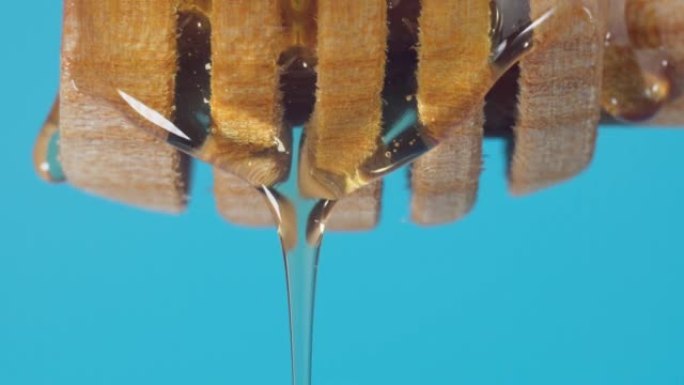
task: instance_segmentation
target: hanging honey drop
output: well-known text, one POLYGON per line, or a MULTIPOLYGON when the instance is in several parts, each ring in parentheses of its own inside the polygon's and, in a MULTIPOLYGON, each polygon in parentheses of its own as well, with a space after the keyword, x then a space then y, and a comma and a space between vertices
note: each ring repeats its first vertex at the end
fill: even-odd
POLYGON ((632 122, 644 121, 655 116, 676 95, 674 73, 669 55, 662 42, 660 31, 647 2, 640 0, 619 0, 611 3, 608 18, 603 78, 602 108, 617 120, 632 122))
POLYGON ((57 99, 54 103, 51 111, 43 126, 35 144, 33 156, 35 170, 40 177, 47 182, 58 183, 66 181, 59 158, 59 100, 57 99))
POLYGON ((606 50, 604 66, 604 87, 602 95, 602 105, 605 111, 618 120, 635 122, 646 120, 654 116, 671 98, 673 80, 670 75, 668 60, 662 59, 659 65, 643 65, 631 47, 619 47, 609 46, 606 50))

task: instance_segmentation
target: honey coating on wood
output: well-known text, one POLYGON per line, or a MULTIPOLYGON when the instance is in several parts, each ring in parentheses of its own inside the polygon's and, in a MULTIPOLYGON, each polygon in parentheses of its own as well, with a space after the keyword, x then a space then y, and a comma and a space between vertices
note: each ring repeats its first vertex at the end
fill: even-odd
MULTIPOLYGON (((215 192, 218 211, 229 221, 241 225, 261 227, 270 226, 274 224, 269 210, 263 199, 250 184, 235 176, 220 169, 216 169, 215 176, 215 192)), ((329 228, 336 230, 359 230, 371 228, 376 224, 379 214, 379 207, 378 184, 343 199, 340 203, 342 209, 335 210, 340 214, 332 214, 329 223, 329 228), (355 210, 350 213, 349 209, 355 210)), ((280 2, 284 28, 284 40, 288 46, 294 45, 310 50, 315 42, 316 33, 314 13, 316 9, 316 2, 310 1, 297 3, 284 0, 280 2)), ((213 162, 220 160, 215 157, 221 146, 216 146, 211 143, 221 137, 215 135, 210 137, 200 151, 210 157, 214 157, 213 162)), ((306 56, 300 58, 304 64, 308 62, 306 56)), ((255 159, 246 154, 246 161, 255 159)), ((284 66, 281 71, 289 70, 288 66, 284 66)), ((301 54, 306 51, 298 50, 296 54, 301 54)), ((216 74, 215 66, 212 73, 216 74)))
POLYGON ((151 0, 143 2, 105 0, 94 3, 87 0, 67 0, 65 4, 64 35, 60 97, 60 159, 66 175, 71 183, 87 191, 119 201, 149 209, 171 212, 181 211, 185 205, 186 179, 182 156, 176 151, 142 132, 130 111, 130 107, 117 94, 117 89, 134 96, 152 109, 168 116, 172 115, 176 61, 175 25, 177 4, 171 0, 151 0), (118 19, 126 22, 111 22, 118 19))
POLYGON ((385 1, 350 0, 345 2, 323 1, 318 3, 317 71, 318 77, 317 82, 316 103, 311 121, 307 127, 307 135, 300 175, 304 191, 308 194, 334 199, 342 196, 357 187, 353 181, 358 179, 358 171, 362 164, 374 154, 378 148, 381 129, 382 103, 381 96, 385 72, 387 33, 387 5, 385 1), (363 44, 359 44, 359 39, 363 39, 363 44))
MULTIPOLYGON (((419 116, 427 136, 437 141, 445 138, 467 117, 472 116, 474 110, 481 110, 484 96, 495 80, 490 65, 492 47, 490 35, 491 27, 491 6, 489 0, 423 0, 419 22, 420 26, 419 67, 417 75, 419 116)), ((481 133, 483 128, 465 122, 462 127, 470 127, 473 131, 464 134, 471 135, 481 133)))
MULTIPOLYGON (((248 176, 237 177, 234 173, 225 171, 233 166, 232 159, 229 159, 225 168, 214 168, 214 193, 218 211, 227 221, 240 225, 255 227, 273 226, 274 222, 270 211, 262 195, 244 179, 254 180, 248 176)), ((253 113, 264 110, 270 125, 259 124, 254 129, 263 131, 266 135, 282 135, 279 101, 281 97, 278 87, 279 68, 275 65, 281 47, 274 46, 262 56, 257 52, 246 52, 253 57, 245 59, 254 61, 244 69, 248 72, 246 80, 250 82, 256 82, 254 94, 247 102, 258 99, 261 94, 266 94, 267 101, 275 103, 273 107, 264 105, 260 101, 250 109, 253 113), (261 78, 259 72, 264 73, 261 78)), ((215 76, 229 76, 224 82, 225 90, 218 89, 213 92, 227 94, 226 104, 228 105, 242 94, 250 93, 251 84, 240 84, 240 69, 231 68, 232 62, 234 53, 226 55, 222 58, 214 56, 213 60, 224 62, 223 74, 218 74, 215 68, 211 74, 215 76), (230 86, 231 82, 239 84, 238 88, 230 86)), ((268 3, 265 17, 272 28, 277 28, 277 2, 268 3)), ((262 31, 253 37, 260 41, 259 46, 262 47, 270 37, 269 31, 262 31)), ((254 162, 254 157, 247 151, 242 163, 247 165, 246 172, 250 173, 250 162, 254 162)), ((210 136, 209 144, 205 144, 205 149, 214 148, 218 151, 222 151, 221 146, 210 146, 215 137, 210 136)), ((250 121, 246 121, 239 129, 243 132, 249 132, 250 121)), ((221 42, 224 50, 231 50, 231 40, 221 42)), ((244 145, 227 144, 225 148, 229 151, 236 147, 244 149, 244 145)), ((237 50, 249 51, 250 47, 245 47, 244 42, 236 45, 237 50)), ((257 168, 268 167, 272 160, 267 157, 266 162, 262 162, 257 168)), ((222 125, 230 131, 232 122, 228 121, 222 125)), ((227 113, 224 111, 216 113, 214 119, 227 113)), ((218 7, 232 7, 237 5, 221 4, 218 7)), ((225 25, 230 28, 231 20, 224 20, 225 25)), ((215 130, 212 134, 220 137, 221 133, 215 130)), ((213 83, 214 88, 219 85, 220 80, 213 83)), ((214 41, 222 36, 213 36, 214 41)), ((253 119, 261 119, 257 114, 253 119)), ((217 108, 216 104, 212 103, 212 107, 217 108)), ((254 24, 255 18, 249 23, 254 24)), ((241 108, 239 102, 236 108, 241 108)))
POLYGON ((253 185, 272 185, 287 173, 287 163, 283 143, 277 139, 283 136, 281 97, 279 87, 280 71, 278 65, 278 57, 285 48, 279 0, 269 0, 257 2, 250 0, 213 1, 211 17, 212 33, 211 111, 214 124, 205 152, 224 166, 253 185))
MULTIPOLYGON (((225 220, 237 225, 252 227, 270 227, 275 225, 271 212, 263 196, 252 186, 230 173, 217 171, 214 175, 214 189, 218 211, 225 220)), ((375 227, 379 221, 380 211, 380 201, 382 189, 382 181, 377 181, 356 191, 337 202, 331 213, 326 226, 330 231, 358 231, 369 230, 375 227)))
POLYGON ((327 229, 334 231, 359 231, 370 230, 377 226, 380 217, 381 205, 381 198, 383 187, 383 181, 376 181, 360 188, 349 195, 336 202, 327 221, 327 229))
MULTIPOLYGON (((288 134, 282 132, 282 103, 277 85, 281 69, 273 59, 294 44, 313 54, 320 36, 341 36, 340 41, 351 41, 342 30, 351 25, 366 31, 355 35, 354 47, 363 46, 357 38, 372 33, 387 34, 369 17, 346 22, 334 19, 341 8, 353 13, 375 4, 323 2, 323 11, 314 0, 295 1, 285 0, 264 2, 192 0, 134 2, 128 1, 101 1, 95 6, 85 0, 67 0, 65 11, 64 73, 61 92, 65 98, 62 159, 76 186, 127 203, 168 211, 179 211, 185 201, 185 169, 180 154, 158 144, 169 137, 168 132, 156 130, 158 141, 136 132, 150 124, 134 114, 117 92, 122 90, 171 120, 174 114, 172 103, 174 42, 168 27, 175 22, 175 12, 201 12, 212 17, 214 8, 228 9, 219 21, 229 33, 213 33, 213 39, 224 39, 222 57, 228 64, 221 72, 231 71, 227 96, 217 110, 228 113, 204 144, 187 152, 255 183, 271 184, 286 174, 287 143, 288 134), (234 49, 247 54, 245 76, 235 58, 234 49), (318 31, 317 17, 328 9, 324 31, 318 31), (259 11, 261 23, 239 17, 259 11), (246 34, 244 41, 234 31, 257 30, 246 34), (117 18, 126 22, 110 23, 117 18)), ((413 170, 414 218, 421 223, 440 222, 466 211, 474 199, 479 171, 477 138, 482 128, 457 113, 457 104, 440 105, 451 96, 467 111, 464 94, 448 96, 449 73, 444 66, 456 67, 468 59, 447 61, 449 49, 459 57, 485 57, 485 50, 469 49, 459 53, 453 47, 466 44, 443 36, 482 31, 483 17, 451 24, 448 17, 464 18, 463 13, 484 14, 486 1, 451 1, 423 0, 420 27, 421 44, 417 46, 422 59, 419 69, 422 106, 419 110, 425 133, 434 139, 445 139, 444 144, 417 162, 413 170), (439 136, 444 132, 460 135, 462 139, 439 136)), ((674 125, 684 123, 684 99, 680 97, 684 79, 684 3, 680 0, 587 0, 590 7, 601 6, 618 26, 613 28, 607 45, 603 105, 613 115, 626 120, 650 119, 653 124, 674 125)), ((550 74, 543 71, 522 80, 551 94, 546 108, 536 108, 545 102, 528 92, 521 97, 520 110, 524 112, 517 130, 518 140, 511 168, 511 189, 516 193, 527 192, 576 174, 590 160, 594 145, 591 130, 560 131, 575 118, 588 128, 597 111, 571 98, 580 90, 594 92, 600 81, 583 89, 582 81, 595 75, 573 70, 574 57, 569 55, 575 40, 548 43, 546 27, 536 31, 537 58, 525 62, 528 68, 545 57, 547 67, 559 67, 550 74), (554 75, 560 86, 543 87, 543 79, 554 75), (538 130, 519 129, 524 121, 546 127, 538 130), (546 49, 554 44, 556 51, 546 49)), ((336 196, 344 193, 345 180, 354 178, 359 167, 337 167, 340 150, 328 142, 327 160, 339 172, 316 167, 314 191, 336 196)), ((356 92, 361 81, 350 87, 326 88, 327 108, 317 107, 318 115, 348 120, 358 108, 331 102, 343 99, 344 92, 356 92)), ((358 72, 370 74, 365 65, 356 66, 341 52, 332 52, 328 73, 328 85, 342 78, 358 79, 358 72)), ((378 149, 377 134, 369 124, 368 134, 352 139, 362 146, 349 145, 342 157, 361 159, 378 149)), ((57 127, 56 119, 51 119, 37 142, 36 154, 44 154, 47 132, 57 127)), ((241 179, 227 178, 237 183, 224 185, 221 193, 251 191, 241 179)), ((482 68, 482 79, 486 78, 486 65, 476 66, 477 59, 459 77, 473 76, 472 68, 482 68)), ((339 127, 328 130, 311 124, 308 131, 320 131, 330 140, 339 127)), ((558 2, 535 1, 537 15, 558 2)), ((376 48, 385 42, 374 38, 370 44, 384 61, 384 51, 376 48)), ((471 98, 475 110, 479 111, 481 99, 471 98)), ((362 218, 377 218, 377 212, 372 209, 362 218)), ((338 43, 328 43, 329 51, 337 50, 338 43)), ((379 202, 370 200, 368 207, 379 207, 379 202)), ((41 177, 51 177, 38 167, 41 177)), ((217 172, 217 180, 224 180, 222 172, 217 172)), ((479 40, 468 37, 468 45, 479 40)), ((352 43, 342 47, 351 52, 352 43)))
MULTIPOLYGON (((553 27, 539 32, 537 39, 548 42, 522 59, 520 66, 518 118, 515 128, 515 145, 509 172, 511 192, 515 194, 528 193, 574 176, 588 166, 593 155, 600 113, 599 106, 603 48, 602 40, 603 32, 602 24, 596 15, 599 0, 585 1, 585 10, 578 9, 562 18, 556 18, 553 27)), ((532 20, 555 4, 556 0, 534 0, 530 2, 532 20)))

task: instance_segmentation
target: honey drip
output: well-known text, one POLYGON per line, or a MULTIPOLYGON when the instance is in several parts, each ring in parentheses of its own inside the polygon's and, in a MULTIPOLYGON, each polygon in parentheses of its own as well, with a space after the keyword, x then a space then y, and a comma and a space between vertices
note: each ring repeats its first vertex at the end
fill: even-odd
POLYGON ((40 132, 34 147, 34 152, 33 157, 35 170, 40 177, 47 182, 56 183, 64 182, 66 180, 59 159, 59 100, 57 99, 54 103, 50 113, 40 132))
MULTIPOLYGON (((282 247, 285 264, 290 324, 292 367, 292 384, 297 385, 309 385, 311 381, 313 334, 314 305, 316 278, 320 248, 327 218, 334 204, 333 201, 305 196, 300 192, 298 170, 296 166, 300 158, 299 145, 295 145, 292 157, 291 173, 285 181, 273 186, 262 186, 260 189, 267 199, 277 224, 282 247)), ((301 143, 303 128, 295 128, 294 143, 301 143)))
MULTIPOLYGON (((320 246, 325 227, 325 221, 336 200, 375 180, 379 179, 417 158, 438 144, 442 137, 427 135, 415 108, 415 93, 394 99, 406 101, 401 112, 387 108, 383 115, 393 118, 387 125, 374 156, 368 159, 353 175, 335 176, 323 174, 308 164, 306 134, 301 127, 294 130, 295 139, 281 138, 278 142, 282 144, 294 143, 293 147, 285 151, 290 157, 289 174, 284 182, 259 188, 268 200, 278 227, 286 266, 291 337, 293 385, 309 385, 311 381, 312 336, 316 273, 320 246), (318 191, 321 195, 313 195, 310 191, 318 191)), ((518 18, 495 6, 492 32, 493 50, 489 66, 473 70, 485 72, 487 81, 481 84, 474 97, 482 99, 498 79, 523 56, 536 46, 551 44, 554 33, 550 33, 555 18, 565 16, 567 12, 583 12, 584 8, 566 4, 549 10, 540 19, 525 23, 511 23, 509 19, 518 18)), ((285 114, 287 120, 302 123, 301 117, 310 114, 314 87, 307 87, 309 96, 297 89, 296 84, 310 84, 312 68, 303 65, 298 74, 283 74, 285 114)), ((281 58, 285 69, 299 68, 301 63, 316 63, 307 56, 311 51, 301 45, 301 40, 296 40, 296 44, 281 58)), ((193 155, 203 144, 197 143, 182 149, 193 155)), ((407 2, 393 3, 390 11, 399 12, 407 2)), ((293 12, 309 3, 293 3, 293 12)), ((408 28, 414 35, 419 28, 408 28)), ((397 18, 403 23, 406 18, 397 18)), ((293 23, 295 31, 298 23, 293 23)))

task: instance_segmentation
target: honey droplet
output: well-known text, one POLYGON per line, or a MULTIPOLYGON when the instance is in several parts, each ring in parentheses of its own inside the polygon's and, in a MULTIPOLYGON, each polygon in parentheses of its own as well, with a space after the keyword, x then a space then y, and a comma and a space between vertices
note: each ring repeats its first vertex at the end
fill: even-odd
POLYGON ((57 99, 54 103, 51 111, 43 126, 34 146, 34 166, 37 173, 42 179, 48 182, 55 183, 65 182, 65 178, 59 158, 59 100, 57 99))
POLYGON ((632 122, 644 121, 656 115, 662 107, 676 96, 674 73, 669 55, 662 42, 659 27, 652 8, 652 3, 639 0, 617 0, 612 2, 609 10, 604 61, 604 79, 602 98, 602 108, 617 120, 632 122))
POLYGON ((630 47, 609 46, 606 50, 604 66, 604 87, 602 95, 602 103, 604 110, 616 119, 633 122, 646 120, 654 116, 671 98, 673 81, 668 60, 652 57, 648 60, 638 57, 636 52, 630 47), (658 62, 653 64, 647 63, 649 60, 658 62))

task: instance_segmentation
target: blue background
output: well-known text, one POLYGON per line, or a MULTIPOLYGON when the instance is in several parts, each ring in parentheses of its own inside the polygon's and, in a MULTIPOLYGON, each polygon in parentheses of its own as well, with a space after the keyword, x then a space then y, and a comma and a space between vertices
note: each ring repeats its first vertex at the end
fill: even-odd
MULTIPOLYGON (((597 156, 590 170, 573 181, 526 198, 513 199, 506 193, 503 142, 488 141, 479 203, 470 217, 454 225, 424 229, 408 222, 408 193, 404 174, 388 178, 382 223, 374 233, 329 235, 324 244, 320 273, 315 339, 314 381, 316 385, 447 384, 684 384, 684 245, 681 238, 684 227, 684 130, 606 127, 601 130, 597 156)), ((50 186, 39 181, 31 167, 31 147, 57 89, 61 10, 58 0, 4 3, 0 34, 5 37, 0 63, 3 146, 0 157, 4 168, 0 201, 0 385, 57 384, 289 384, 289 358, 284 277, 275 231, 237 228, 222 221, 214 210, 210 172, 206 166, 197 166, 191 206, 179 217, 150 214, 90 197, 67 186, 50 186)))

